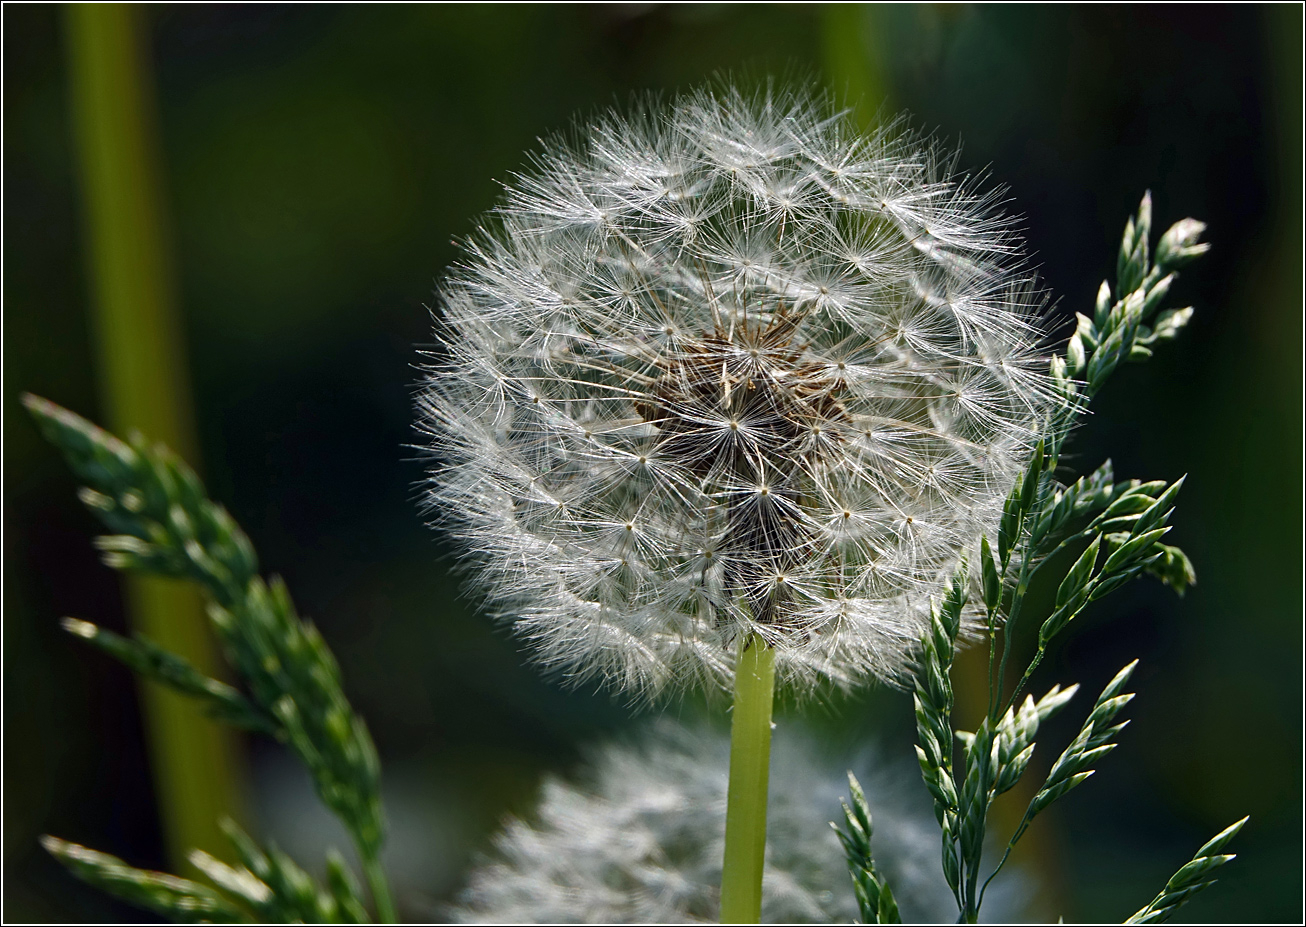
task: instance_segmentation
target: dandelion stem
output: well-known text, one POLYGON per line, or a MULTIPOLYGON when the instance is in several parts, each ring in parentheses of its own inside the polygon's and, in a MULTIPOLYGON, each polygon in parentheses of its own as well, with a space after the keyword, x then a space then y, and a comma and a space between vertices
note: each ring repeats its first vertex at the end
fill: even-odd
POLYGON ((761 895, 766 839, 766 824, 774 683, 774 651, 761 639, 754 637, 742 642, 736 668, 725 842, 720 917, 722 923, 759 923, 761 909, 761 895))

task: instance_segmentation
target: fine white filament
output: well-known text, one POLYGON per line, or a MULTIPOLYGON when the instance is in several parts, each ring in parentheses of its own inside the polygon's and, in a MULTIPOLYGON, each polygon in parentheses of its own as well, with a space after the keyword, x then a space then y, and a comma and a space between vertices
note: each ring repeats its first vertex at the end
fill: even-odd
POLYGON ((549 141, 530 169, 507 186, 506 197, 439 290, 441 351, 433 358, 418 403, 433 462, 426 498, 438 522, 457 537, 488 600, 551 668, 645 696, 669 686, 728 686, 738 636, 758 634, 774 647, 779 680, 803 685, 898 679, 928 621, 929 602, 958 561, 996 527, 1003 501, 1029 458, 1051 403, 1039 322, 1043 299, 995 198, 948 174, 937 147, 893 126, 866 136, 823 98, 767 88, 752 94, 721 86, 599 118, 570 141, 549 141))
MULTIPOLYGON (((718 921, 729 754, 729 736, 699 725, 682 726, 663 720, 628 742, 607 743, 591 751, 577 782, 546 777, 536 809, 526 818, 509 818, 493 839, 494 852, 477 864, 449 914, 460 923, 714 923, 718 921)), ((818 740, 789 724, 776 732, 761 923, 855 923, 858 912, 844 853, 829 821, 842 821, 840 801, 848 792, 847 765, 825 755, 818 740)), ((876 864, 889 880, 897 903, 909 923, 946 923, 956 918, 956 903, 942 872, 937 828, 913 760, 908 767, 881 765, 873 751, 862 750, 853 764, 872 801, 876 864)), ((1017 920, 1029 885, 1008 875, 986 898, 986 914, 999 920, 1017 920)))

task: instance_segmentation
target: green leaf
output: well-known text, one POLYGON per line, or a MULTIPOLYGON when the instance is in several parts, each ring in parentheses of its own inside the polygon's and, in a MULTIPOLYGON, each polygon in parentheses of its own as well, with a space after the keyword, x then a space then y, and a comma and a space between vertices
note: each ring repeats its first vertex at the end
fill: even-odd
POLYGON ((983 846, 992 787, 998 772, 998 748, 995 732, 990 729, 988 718, 984 718, 967 744, 965 752, 965 765, 959 792, 959 823, 958 839, 963 868, 973 876, 978 866, 983 846))
POLYGON ((1094 520, 1093 525, 1100 533, 1109 533, 1116 530, 1130 529, 1140 516, 1155 504, 1155 500, 1144 486, 1137 485, 1132 482, 1124 485, 1126 489, 1094 520))
POLYGON ((895 899, 888 883, 882 880, 878 907, 875 912, 876 918, 875 922, 882 924, 902 924, 902 918, 895 899))
POLYGON ((961 858, 953 831, 945 824, 942 831, 942 867, 945 875, 945 879, 955 894, 958 892, 961 879, 961 858))
POLYGON ((276 903, 271 889, 246 869, 236 869, 200 850, 193 850, 188 856, 189 862, 225 893, 240 900, 265 920, 275 919, 276 903))
MULTIPOLYGON (((1173 338, 1192 314, 1183 310, 1162 313, 1151 330, 1144 324, 1156 314, 1169 294, 1175 277, 1175 268, 1206 251, 1208 246, 1195 242, 1204 226, 1188 219, 1168 230, 1159 245, 1155 266, 1148 261, 1152 209, 1150 195, 1145 194, 1136 216, 1127 221, 1117 260, 1115 294, 1118 300, 1112 304, 1112 292, 1105 282, 1099 290, 1092 320, 1080 315, 1080 324, 1067 347, 1067 367, 1086 382, 1086 395, 1095 394, 1122 360, 1146 360, 1157 342, 1173 338)), ((1068 414, 1078 407, 1067 403, 1068 414)))
POLYGON ((1066 536, 1073 521, 1092 514, 1109 506, 1128 490, 1133 484, 1114 484, 1111 460, 1107 460, 1100 467, 1087 477, 1082 477, 1070 486, 1054 493, 1050 505, 1045 506, 1031 533, 1031 545, 1036 554, 1046 553, 1066 536))
POLYGON ((1046 646, 1078 613, 1083 603, 1072 600, 1053 611, 1040 627, 1038 639, 1038 644, 1040 652, 1044 650, 1046 646))

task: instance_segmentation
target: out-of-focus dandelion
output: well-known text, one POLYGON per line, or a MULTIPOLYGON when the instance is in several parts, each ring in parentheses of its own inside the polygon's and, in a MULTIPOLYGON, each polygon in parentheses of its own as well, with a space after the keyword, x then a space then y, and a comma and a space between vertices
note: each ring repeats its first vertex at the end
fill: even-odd
MULTIPOLYGON (((544 784, 538 809, 527 819, 510 819, 495 838, 494 853, 474 870, 451 915, 460 922, 505 923, 678 923, 717 920, 729 744, 727 738, 709 727, 657 723, 640 740, 608 744, 595 751, 576 785, 553 778, 544 784)), ((827 822, 836 819, 848 784, 843 767, 832 759, 823 763, 817 744, 789 726, 777 735, 762 919, 772 923, 854 922, 858 911, 840 844, 827 822)), ((955 902, 941 871, 934 819, 915 779, 915 768, 882 767, 866 752, 854 763, 873 794, 876 850, 908 920, 944 922, 955 918, 955 902)), ((1018 915, 1023 881, 1018 877, 1008 882, 1009 890, 995 894, 985 914, 998 918, 1018 915)))
POLYGON ((435 460, 426 501, 460 541, 492 606, 532 643, 541 661, 577 680, 595 678, 643 697, 670 686, 735 686, 735 756, 727 829, 754 891, 760 884, 773 681, 854 683, 869 677, 898 680, 930 620, 928 603, 957 563, 999 520, 1004 500, 1042 433, 1053 398, 1037 322, 1041 300, 1008 220, 968 180, 949 177, 936 147, 893 127, 865 137, 821 97, 766 88, 752 95, 722 86, 600 117, 572 141, 548 141, 531 169, 508 185, 505 201, 475 236, 440 291, 442 356, 432 362, 418 410, 435 460))

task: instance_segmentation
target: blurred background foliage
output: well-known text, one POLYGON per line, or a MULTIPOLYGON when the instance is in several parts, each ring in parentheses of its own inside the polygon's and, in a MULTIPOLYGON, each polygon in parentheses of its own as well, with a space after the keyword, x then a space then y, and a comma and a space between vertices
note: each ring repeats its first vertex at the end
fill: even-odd
MULTIPOLYGON (((1169 480, 1188 472, 1173 537, 1194 559, 1200 582, 1183 601, 1145 581, 1091 609, 1039 672, 1038 691, 1060 680, 1098 688, 1126 661, 1141 656, 1131 730, 1092 782, 1038 822, 1022 864, 1041 886, 1034 913, 1073 921, 1119 919, 1144 903, 1203 840, 1247 812, 1253 816, 1219 885, 1181 912, 1190 921, 1299 921, 1302 914, 1302 373, 1301 8, 1297 6, 627 6, 152 6, 145 10, 157 93, 164 188, 205 477, 337 652, 350 696, 369 721, 383 758, 392 833, 388 857, 401 909, 411 919, 435 917, 506 811, 529 811, 541 773, 574 769, 582 744, 629 729, 637 712, 599 692, 564 690, 525 664, 516 644, 460 597, 445 546, 421 524, 409 408, 436 276, 540 136, 639 90, 675 91, 721 70, 819 78, 860 95, 859 116, 902 109, 1008 188, 1055 304, 1059 338, 1113 268, 1122 223, 1150 186, 1160 229, 1188 214, 1209 222, 1214 251, 1184 275, 1175 299, 1199 307, 1189 331, 1147 364, 1118 372, 1074 441, 1068 463, 1087 470, 1111 455, 1119 476, 1169 480)), ((4 8, 4 917, 8 920, 140 919, 74 881, 36 847, 46 831, 154 868, 166 864, 134 685, 128 674, 59 632, 65 613, 124 629, 118 578, 97 563, 71 478, 16 403, 28 389, 103 422, 89 318, 86 237, 70 119, 66 39, 56 5, 4 8)), ((245 745, 251 825, 311 865, 345 836, 316 804, 307 778, 277 746, 253 741, 245 745)), ((873 736, 910 758, 910 703, 902 693, 868 692, 806 709, 833 745, 873 736)), ((1042 738, 1042 769, 1072 734, 1073 709, 1042 738)), ((692 715, 702 707, 685 701, 661 710, 692 715)))

